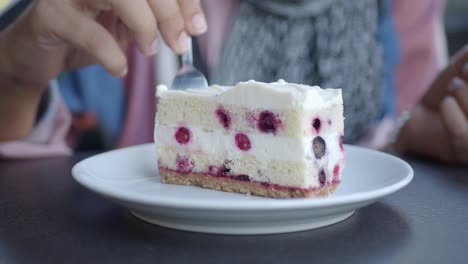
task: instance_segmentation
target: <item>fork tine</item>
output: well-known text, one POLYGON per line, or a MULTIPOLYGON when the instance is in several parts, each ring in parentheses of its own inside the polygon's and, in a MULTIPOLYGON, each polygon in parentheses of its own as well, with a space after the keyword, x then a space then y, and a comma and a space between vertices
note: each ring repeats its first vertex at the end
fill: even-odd
POLYGON ((192 43, 192 39, 189 35, 188 40, 188 48, 186 52, 182 54, 182 65, 193 65, 193 52, 192 43))
POLYGON ((206 77, 198 70, 193 66, 193 59, 192 40, 190 36, 188 39, 189 43, 189 47, 187 51, 182 55, 182 66, 177 73, 172 83, 172 89, 179 90, 183 90, 192 88, 193 89, 202 89, 207 87, 208 83, 206 77))

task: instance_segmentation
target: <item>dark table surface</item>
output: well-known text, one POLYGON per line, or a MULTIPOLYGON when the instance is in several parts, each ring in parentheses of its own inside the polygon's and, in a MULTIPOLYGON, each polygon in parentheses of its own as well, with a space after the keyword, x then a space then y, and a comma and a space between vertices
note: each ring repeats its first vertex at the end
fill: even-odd
POLYGON ((331 226, 309 231, 277 235, 247 236, 231 236, 200 234, 173 230, 148 224, 137 219, 124 209, 80 186, 72 178, 70 172, 72 166, 88 154, 81 153, 71 158, 64 157, 23 161, 0 161, 0 263, 192 263, 390 263, 468 263, 468 167, 451 167, 414 159, 407 159, 414 169, 416 177, 406 188, 378 202, 359 210, 349 219, 331 226))

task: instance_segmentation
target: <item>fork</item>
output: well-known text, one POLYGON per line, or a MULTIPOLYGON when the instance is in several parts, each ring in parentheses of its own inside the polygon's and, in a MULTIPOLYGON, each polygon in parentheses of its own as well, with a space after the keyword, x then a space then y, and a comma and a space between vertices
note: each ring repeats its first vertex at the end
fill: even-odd
POLYGON ((188 39, 189 42, 188 49, 182 56, 182 66, 177 72, 172 83, 172 89, 176 90, 197 89, 207 88, 208 85, 206 77, 197 69, 193 65, 192 40, 191 36, 188 39))

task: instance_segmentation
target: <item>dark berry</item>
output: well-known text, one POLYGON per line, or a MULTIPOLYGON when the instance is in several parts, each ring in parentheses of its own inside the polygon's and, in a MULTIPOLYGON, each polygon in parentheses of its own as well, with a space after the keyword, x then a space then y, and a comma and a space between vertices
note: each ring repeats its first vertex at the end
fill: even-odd
POLYGON ((227 159, 222 163, 225 165, 230 165, 234 164, 233 160, 227 159))
POLYGON ((233 166, 233 161, 228 159, 226 160, 225 160, 221 168, 218 172, 219 175, 230 175, 231 167, 232 164, 233 166))
POLYGON ((322 158, 325 154, 326 149, 326 145, 324 140, 322 137, 318 136, 313 140, 313 150, 316 158, 318 159, 322 158))
POLYGON ((260 113, 258 120, 258 127, 261 132, 267 133, 271 133, 276 134, 278 127, 281 122, 278 118, 273 112, 269 111, 264 111, 260 113))
POLYGON ((235 141, 236 145, 239 149, 243 151, 247 151, 250 150, 251 146, 250 140, 249 140, 248 136, 242 133, 237 133, 235 136, 235 141))
POLYGON ((177 157, 176 161, 177 163, 177 171, 183 173, 190 173, 194 167, 194 162, 188 158, 186 157, 177 157))
POLYGON ((217 175, 220 170, 219 167, 213 166, 215 165, 210 165, 208 168, 209 174, 213 175, 217 175))
POLYGON ((231 170, 230 168, 226 167, 226 165, 223 165, 223 168, 221 172, 219 173, 222 175, 229 175, 231 170))
POLYGON ((326 180, 326 176, 324 170, 322 169, 319 173, 319 181, 321 185, 325 184, 326 180))
POLYGON ((339 139, 339 145, 341 152, 344 152, 343 141, 343 137, 342 135, 339 139))
POLYGON ((321 120, 319 118, 315 118, 312 123, 312 125, 315 129, 317 133, 319 132, 321 125, 321 120))
POLYGON ((231 124, 231 119, 230 114, 228 110, 222 108, 218 108, 216 111, 216 115, 220 123, 222 124, 225 129, 229 129, 231 124))
POLYGON ((181 144, 185 144, 189 142, 191 137, 191 133, 189 129, 185 127, 181 127, 176 131, 175 136, 175 138, 177 142, 181 144))
POLYGON ((250 179, 248 175, 238 175, 234 177, 236 178, 234 179, 241 181, 250 181, 250 179))

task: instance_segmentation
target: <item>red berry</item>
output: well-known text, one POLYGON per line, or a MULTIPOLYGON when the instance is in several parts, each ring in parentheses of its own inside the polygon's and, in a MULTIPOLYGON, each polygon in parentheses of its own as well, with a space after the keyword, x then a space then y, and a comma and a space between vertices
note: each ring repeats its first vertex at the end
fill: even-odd
POLYGON ((209 165, 208 172, 209 170, 209 174, 213 175, 217 175, 219 171, 219 167, 217 167, 213 165, 209 165))
POLYGON ((248 136, 242 133, 237 133, 235 136, 235 141, 236 145, 239 149, 243 151, 247 151, 250 150, 251 146, 250 140, 249 140, 248 136))
POLYGON ((191 137, 191 133, 189 129, 185 127, 181 127, 176 131, 175 136, 175 138, 177 142, 181 144, 185 144, 189 142, 191 137))
POLYGON ((177 157, 176 161, 177 163, 177 171, 181 173, 190 173, 194 167, 194 162, 188 158, 186 157, 177 157))
POLYGON ((228 110, 222 108, 218 108, 216 111, 216 115, 220 123, 222 124, 225 129, 229 129, 231 124, 231 119, 230 114, 228 110))
POLYGON ((340 167, 338 164, 334 166, 333 172, 334 178, 338 178, 340 171, 340 167))
POLYGON ((260 113, 258 120, 258 127, 261 132, 268 133, 272 132, 270 133, 276 134, 278 128, 281 121, 273 112, 269 111, 264 111, 260 113))
POLYGON ((319 132, 321 125, 321 120, 319 118, 315 118, 312 122, 312 125, 315 129, 317 133, 319 132))

